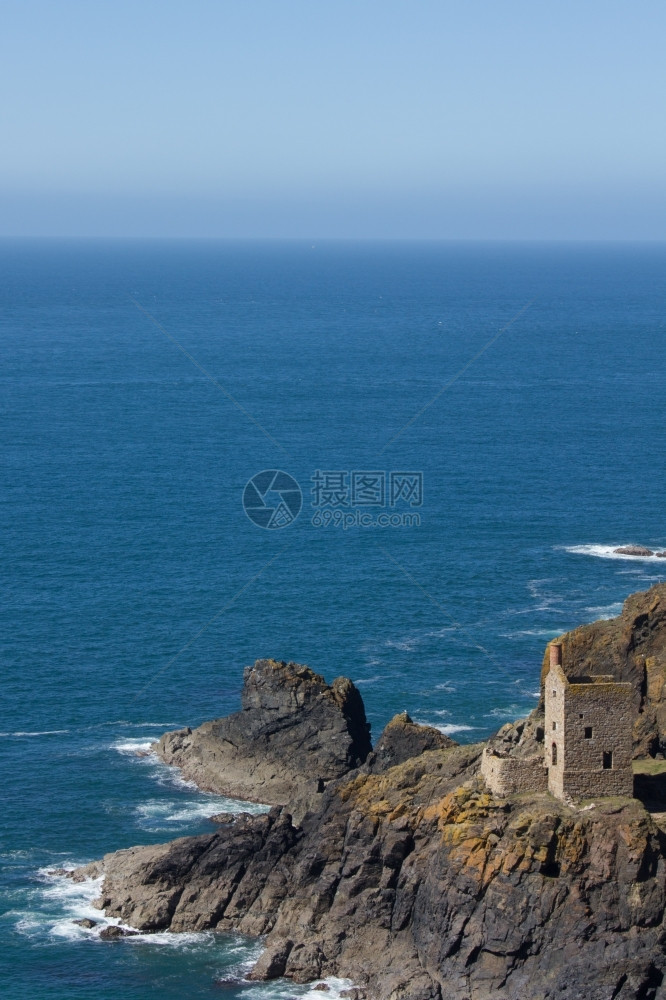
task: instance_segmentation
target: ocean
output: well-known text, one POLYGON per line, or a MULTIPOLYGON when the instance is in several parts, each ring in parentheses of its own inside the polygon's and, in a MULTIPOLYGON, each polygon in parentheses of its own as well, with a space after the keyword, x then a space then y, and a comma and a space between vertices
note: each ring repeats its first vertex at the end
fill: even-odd
POLYGON ((238 709, 243 667, 261 656, 302 661, 327 678, 349 675, 362 692, 375 739, 391 716, 402 710, 466 743, 480 740, 536 705, 542 654, 549 638, 590 620, 616 615, 627 595, 666 578, 666 559, 617 557, 612 549, 627 542, 665 549, 663 432, 666 421, 666 246, 658 245, 152 241, 7 241, 0 243, 2 462, 2 813, 0 817, 0 979, 6 1000, 168 1000, 172 998, 337 996, 347 983, 332 980, 327 994, 287 983, 249 985, 241 980, 261 945, 238 936, 159 934, 109 943, 72 921, 89 915, 97 887, 47 875, 129 845, 211 830, 209 814, 248 806, 199 792, 150 755, 136 756, 166 729, 196 724, 238 709))

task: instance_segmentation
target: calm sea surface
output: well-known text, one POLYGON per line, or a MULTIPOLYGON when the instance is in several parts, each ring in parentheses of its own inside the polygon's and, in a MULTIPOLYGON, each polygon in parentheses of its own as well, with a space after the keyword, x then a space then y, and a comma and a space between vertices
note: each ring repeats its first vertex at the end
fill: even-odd
MULTIPOLYGON (((535 706, 543 647, 550 637, 591 619, 617 614, 626 595, 666 577, 666 561, 613 558, 612 547, 633 541, 665 549, 666 248, 662 246, 240 243, 0 243, 2 518, 2 811, 0 817, 0 981, 7 1000, 163 1000, 223 996, 255 999, 302 996, 308 987, 244 985, 239 980, 257 944, 237 937, 155 935, 106 945, 71 921, 90 914, 96 887, 46 877, 44 869, 87 861, 109 850, 212 829, 206 818, 230 803, 197 792, 152 758, 134 753, 164 731, 236 710, 244 665, 266 656, 304 661, 330 680, 343 673, 360 685, 375 738, 392 715, 403 710, 463 741, 476 741, 535 706), (292 523, 271 530, 256 526, 242 508, 244 485, 262 470, 283 470, 301 487, 303 508, 292 523)), ((275 510, 286 499, 287 521, 297 506, 278 489, 263 498, 275 510)))

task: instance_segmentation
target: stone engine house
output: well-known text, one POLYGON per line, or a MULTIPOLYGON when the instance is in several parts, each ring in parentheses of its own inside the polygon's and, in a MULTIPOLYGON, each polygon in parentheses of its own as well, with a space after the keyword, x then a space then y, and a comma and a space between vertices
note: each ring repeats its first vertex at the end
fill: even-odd
POLYGON ((596 796, 633 796, 632 748, 632 731, 634 716, 632 684, 625 682, 617 682, 609 675, 566 677, 562 667, 562 646, 558 643, 550 643, 550 668, 545 680, 545 762, 548 773, 548 791, 559 798, 592 798, 596 796))

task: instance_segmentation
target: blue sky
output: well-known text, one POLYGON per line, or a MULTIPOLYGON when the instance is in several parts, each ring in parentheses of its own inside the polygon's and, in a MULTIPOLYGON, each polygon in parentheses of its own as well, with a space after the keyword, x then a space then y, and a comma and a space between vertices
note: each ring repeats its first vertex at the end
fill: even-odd
POLYGON ((0 235, 562 239, 663 239, 666 225, 665 4, 653 1, 582 0, 550 3, 480 0, 162 0, 3 0, 0 16, 1 155, 0 160, 0 235))

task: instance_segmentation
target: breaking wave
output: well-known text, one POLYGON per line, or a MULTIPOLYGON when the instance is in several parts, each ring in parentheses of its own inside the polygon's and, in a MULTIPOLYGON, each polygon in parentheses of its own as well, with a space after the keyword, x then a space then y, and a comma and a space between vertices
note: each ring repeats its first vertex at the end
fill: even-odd
MULTIPOLYGON (((37 878, 41 884, 37 890, 33 890, 26 900, 28 908, 12 911, 16 932, 30 939, 65 943, 85 940, 96 941, 105 927, 116 926, 127 928, 118 918, 108 917, 93 905, 101 890, 102 878, 89 878, 81 882, 74 882, 65 875, 53 873, 44 867, 37 872, 37 878), (95 923, 93 927, 84 927, 74 921, 85 919, 95 923)), ((219 938, 211 931, 177 934, 165 931, 147 934, 135 932, 124 940, 128 945, 147 944, 163 947, 187 949, 217 948, 219 938)), ((77 866, 72 863, 62 866, 68 870, 73 870, 77 866)))
POLYGON ((422 719, 416 719, 415 721, 420 725, 429 726, 438 730, 445 735, 452 735, 453 733, 467 731, 472 731, 478 728, 478 727, 462 724, 451 723, 441 724, 435 723, 422 719))
POLYGON ((152 799, 138 805, 134 810, 138 826, 148 832, 166 832, 173 831, 180 827, 186 827, 220 813, 236 813, 247 812, 255 815, 269 811, 269 806, 221 796, 216 796, 200 793, 201 798, 195 801, 152 799))
POLYGON ((593 543, 586 544, 560 547, 565 551, 572 554, 586 555, 600 558, 632 562, 660 561, 655 555, 647 556, 636 556, 616 553, 615 549, 622 547, 629 543, 620 543, 612 545, 608 545, 593 543))

